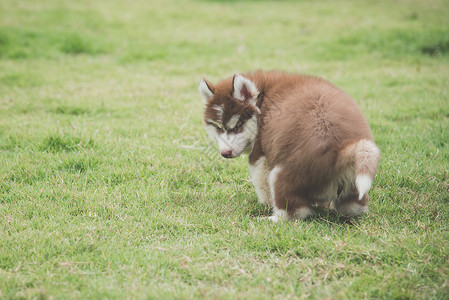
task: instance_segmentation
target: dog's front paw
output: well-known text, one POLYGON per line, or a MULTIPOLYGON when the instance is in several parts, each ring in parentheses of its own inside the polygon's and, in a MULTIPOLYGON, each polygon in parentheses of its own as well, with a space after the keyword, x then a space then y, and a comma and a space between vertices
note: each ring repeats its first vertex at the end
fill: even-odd
POLYGON ((272 216, 268 216, 260 217, 256 218, 259 220, 269 220, 275 223, 279 222, 280 221, 286 221, 289 219, 285 216, 281 214, 274 213, 272 216))

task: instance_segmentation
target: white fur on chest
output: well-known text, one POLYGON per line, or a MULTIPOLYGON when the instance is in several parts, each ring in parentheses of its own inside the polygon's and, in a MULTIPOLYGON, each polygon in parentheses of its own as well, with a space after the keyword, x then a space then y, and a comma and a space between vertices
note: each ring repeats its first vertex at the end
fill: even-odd
POLYGON ((265 157, 262 157, 254 163, 249 165, 249 171, 252 178, 252 182, 255 188, 256 192, 258 196, 259 202, 269 205, 273 205, 271 198, 270 190, 268 184, 268 179, 269 173, 265 157))

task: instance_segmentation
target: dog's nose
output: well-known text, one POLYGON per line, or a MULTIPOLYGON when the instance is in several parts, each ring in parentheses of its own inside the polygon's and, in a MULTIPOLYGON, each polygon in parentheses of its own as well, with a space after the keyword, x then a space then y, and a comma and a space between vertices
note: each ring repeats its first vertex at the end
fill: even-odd
POLYGON ((222 150, 221 153, 222 156, 226 158, 231 158, 232 156, 232 150, 230 149, 225 149, 227 150, 222 150))

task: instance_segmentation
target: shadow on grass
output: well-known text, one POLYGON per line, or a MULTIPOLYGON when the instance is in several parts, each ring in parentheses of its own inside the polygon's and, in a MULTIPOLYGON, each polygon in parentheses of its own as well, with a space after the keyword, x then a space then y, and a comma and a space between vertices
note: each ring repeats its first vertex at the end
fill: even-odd
MULTIPOLYGON (((310 216, 303 220, 295 220, 301 222, 308 222, 306 223, 316 222, 320 223, 322 222, 339 225, 348 225, 353 226, 357 224, 359 219, 363 216, 350 218, 339 214, 334 210, 323 208, 314 208, 314 213, 310 216)), ((269 217, 272 215, 272 210, 268 207, 262 208, 264 209, 259 208, 251 210, 249 214, 253 219, 261 219, 269 217)))

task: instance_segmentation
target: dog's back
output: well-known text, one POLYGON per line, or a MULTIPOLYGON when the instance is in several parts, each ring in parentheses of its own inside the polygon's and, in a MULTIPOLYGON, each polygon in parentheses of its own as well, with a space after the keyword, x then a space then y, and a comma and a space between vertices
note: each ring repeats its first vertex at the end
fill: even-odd
MULTIPOLYGON (((346 94, 328 82, 315 77, 291 75, 278 78, 288 82, 288 86, 284 86, 280 89, 267 90, 265 95, 266 113, 262 109, 263 119, 263 130, 261 130, 261 144, 271 168, 282 163, 292 167, 295 171, 296 177, 302 178, 296 182, 309 192, 316 193, 332 178, 340 171, 336 163, 337 155, 346 144, 363 139, 372 140, 372 134, 368 125, 354 101, 346 94)), ((281 87, 286 83, 280 83, 281 87)))

